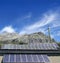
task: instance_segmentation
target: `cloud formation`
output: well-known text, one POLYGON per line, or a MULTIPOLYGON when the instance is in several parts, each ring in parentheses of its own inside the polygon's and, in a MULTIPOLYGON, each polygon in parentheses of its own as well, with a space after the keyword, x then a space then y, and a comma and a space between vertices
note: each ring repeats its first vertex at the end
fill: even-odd
POLYGON ((26 34, 31 33, 32 33, 40 31, 44 32, 45 29, 43 27, 52 23, 54 23, 55 19, 56 21, 57 13, 53 13, 47 14, 48 13, 44 14, 42 18, 40 19, 42 20, 37 21, 33 24, 30 25, 23 28, 24 29, 20 31, 20 34, 23 34, 28 33, 26 34))
POLYGON ((30 19, 32 17, 32 13, 28 13, 28 14, 22 16, 16 19, 18 20, 15 20, 19 23, 21 21, 25 21, 23 20, 30 19))
POLYGON ((50 28, 53 28, 60 27, 60 20, 57 24, 55 21, 55 24, 54 22, 50 28))
POLYGON ((28 13, 28 15, 26 15, 22 18, 23 20, 29 18, 31 18, 32 14, 31 16, 31 13, 28 13))
POLYGON ((11 33, 15 33, 15 29, 11 26, 5 26, 1 31, 0 29, 0 33, 6 32, 11 33))

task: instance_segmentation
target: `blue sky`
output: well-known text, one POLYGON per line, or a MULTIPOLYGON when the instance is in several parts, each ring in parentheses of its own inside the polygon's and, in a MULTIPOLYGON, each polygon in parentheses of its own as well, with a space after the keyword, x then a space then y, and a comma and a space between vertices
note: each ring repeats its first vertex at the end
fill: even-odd
POLYGON ((50 27, 51 35, 51 37, 55 39, 56 41, 60 41, 60 0, 0 0, 0 33, 4 32, 5 31, 10 33, 14 32, 18 32, 19 34, 23 34, 27 33, 28 34, 37 32, 41 32, 40 31, 46 34, 48 34, 47 27, 48 29, 48 25, 50 27))

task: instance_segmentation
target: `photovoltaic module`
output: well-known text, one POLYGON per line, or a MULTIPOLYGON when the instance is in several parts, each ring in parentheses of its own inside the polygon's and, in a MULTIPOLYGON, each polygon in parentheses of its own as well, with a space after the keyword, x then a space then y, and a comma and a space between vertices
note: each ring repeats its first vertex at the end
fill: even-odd
POLYGON ((3 56, 3 63, 26 63, 30 62, 33 63, 31 62, 36 63, 49 63, 50 61, 47 55, 34 54, 7 54, 3 56))
POLYGON ((22 45, 12 44, 5 44, 0 48, 3 49, 27 49, 38 50, 36 49, 41 50, 57 50, 59 46, 55 43, 36 43, 32 44, 33 43, 29 44, 25 45, 26 44, 22 45))

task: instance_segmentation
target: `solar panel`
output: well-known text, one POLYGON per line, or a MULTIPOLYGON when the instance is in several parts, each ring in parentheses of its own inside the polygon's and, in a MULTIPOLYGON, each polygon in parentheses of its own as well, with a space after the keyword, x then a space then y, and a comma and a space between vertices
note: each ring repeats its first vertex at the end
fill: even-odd
POLYGON ((44 46, 46 50, 48 49, 47 44, 45 42, 44 46))
POLYGON ((48 42, 47 47, 49 49, 50 49, 49 44, 48 42))
POLYGON ((59 46, 55 43, 32 43, 30 44, 24 45, 20 45, 10 44, 6 44, 1 47, 1 49, 38 49, 41 50, 39 49, 44 50, 50 50, 50 49, 54 50, 58 49, 59 46))
POLYGON ((52 45, 55 50, 56 48, 56 47, 54 43, 52 45))
POLYGON ((54 42, 55 46, 59 48, 59 46, 55 43, 54 42))
POLYGON ((44 47, 44 49, 47 50, 47 47, 45 42, 44 47))
POLYGON ((44 59, 45 62, 49 63, 50 60, 48 59, 47 55, 42 55, 44 59))
POLYGON ((32 62, 32 56, 31 55, 27 55, 28 61, 31 62, 32 62))
POLYGON ((49 63, 50 62, 47 55, 39 55, 35 54, 37 55, 33 54, 34 55, 30 54, 6 54, 8 55, 4 55, 3 58, 3 63, 21 63, 25 62, 26 63, 31 62, 38 63, 36 62, 43 63, 47 63, 48 62, 49 63))
POLYGON ((49 45, 50 49, 53 49, 53 47, 50 43, 49 45))
POLYGON ((10 62, 14 62, 15 61, 14 58, 15 60, 14 56, 15 55, 10 55, 11 59, 10 57, 10 62))
POLYGON ((8 62, 9 60, 8 61, 9 55, 4 55, 3 60, 3 62, 8 62))
POLYGON ((53 45, 56 49, 60 47, 55 43, 53 43, 53 45))
POLYGON ((39 48, 40 44, 37 44, 37 49, 40 49, 40 46, 39 48))
POLYGON ((42 55, 38 55, 38 58, 40 62, 44 62, 45 61, 41 58, 43 58, 42 55))
POLYGON ((42 46, 44 50, 45 48, 44 44, 43 43, 42 46))
POLYGON ((16 62, 20 62, 21 61, 20 56, 21 55, 16 55, 16 62))
POLYGON ((20 62, 26 62, 26 56, 25 55, 21 55, 21 56, 22 61, 20 62))
POLYGON ((33 62, 37 62, 37 58, 36 55, 34 55, 32 56, 33 62))

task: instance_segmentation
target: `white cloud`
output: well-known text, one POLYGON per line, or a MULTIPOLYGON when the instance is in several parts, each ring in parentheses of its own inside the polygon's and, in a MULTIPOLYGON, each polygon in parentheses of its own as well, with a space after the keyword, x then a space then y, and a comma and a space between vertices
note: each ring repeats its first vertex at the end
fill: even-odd
POLYGON ((29 30, 32 29, 30 30, 34 29, 44 26, 52 22, 53 21, 54 21, 56 15, 54 14, 50 14, 52 15, 47 16, 49 15, 44 15, 46 16, 42 17, 42 19, 37 22, 33 24, 28 27, 29 30))
POLYGON ((50 34, 52 38, 60 36, 60 30, 58 31, 53 32, 53 34, 50 34))
POLYGON ((17 18, 17 20, 16 20, 18 23, 19 25, 19 22, 25 20, 26 19, 30 19, 32 17, 32 13, 27 13, 29 14, 24 15, 21 17, 17 18))
POLYGON ((20 34, 23 34, 28 33, 26 34, 30 33, 33 33, 37 31, 38 32, 39 31, 43 31, 44 33, 44 29, 42 29, 42 27, 51 23, 56 19, 57 14, 56 13, 52 13, 50 14, 44 14, 41 20, 40 20, 33 24, 29 26, 24 27, 22 31, 20 31, 20 34))
POLYGON ((40 32, 38 31, 44 32, 46 30, 41 28, 40 29, 36 30, 38 29, 30 30, 24 30, 20 31, 19 35, 20 34, 23 34, 21 35, 26 34, 30 34, 36 32, 40 32))
POLYGON ((29 14, 23 17, 23 19, 31 18, 31 13, 29 13, 29 14))
POLYGON ((56 23, 53 23, 51 27, 49 28, 53 28, 60 27, 60 22, 56 23))
POLYGON ((8 26, 4 27, 1 31, 0 29, 0 33, 6 32, 10 33, 14 33, 15 31, 15 29, 11 26, 8 26))

